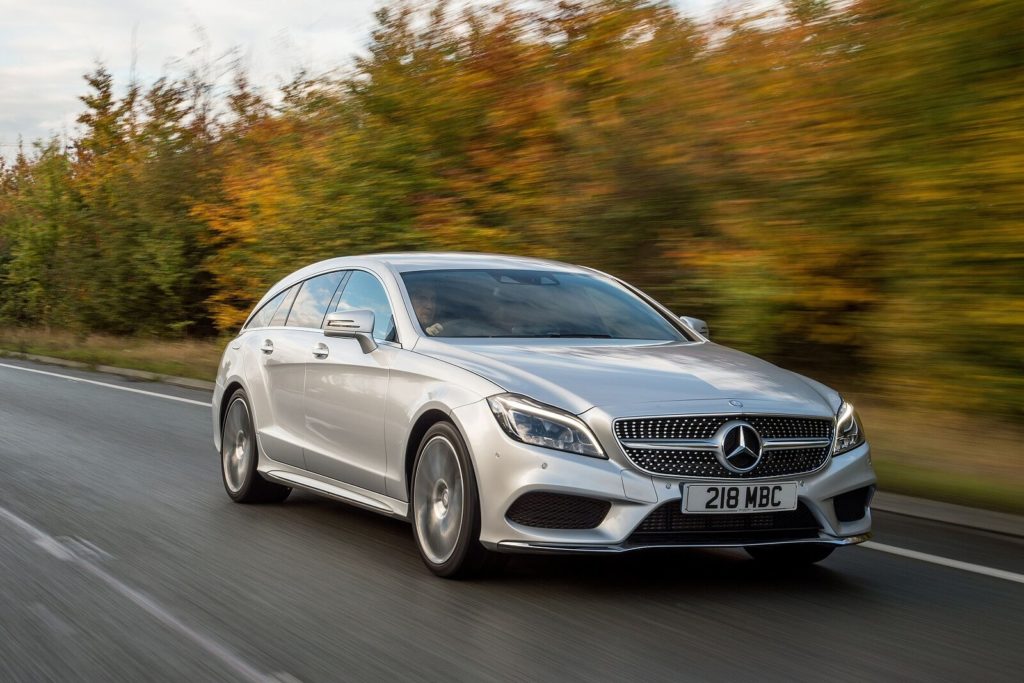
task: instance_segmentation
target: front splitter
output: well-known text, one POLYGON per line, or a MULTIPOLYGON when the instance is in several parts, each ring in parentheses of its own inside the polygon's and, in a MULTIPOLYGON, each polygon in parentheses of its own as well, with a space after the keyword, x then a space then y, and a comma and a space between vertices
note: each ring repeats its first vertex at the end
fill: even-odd
POLYGON ((579 554, 620 553, 645 550, 662 549, 706 548, 739 548, 755 546, 771 546, 801 544, 822 544, 840 546, 859 544, 870 539, 871 533, 847 537, 836 537, 823 534, 816 538, 784 540, 735 542, 697 542, 646 544, 594 545, 544 543, 517 541, 502 541, 496 544, 496 550, 507 553, 526 554, 579 554))

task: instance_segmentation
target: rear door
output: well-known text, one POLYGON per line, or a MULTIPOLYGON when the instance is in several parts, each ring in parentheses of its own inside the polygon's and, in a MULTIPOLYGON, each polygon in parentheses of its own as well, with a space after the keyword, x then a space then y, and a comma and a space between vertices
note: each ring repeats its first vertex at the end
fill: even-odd
POLYGON ((271 419, 267 425, 258 425, 264 452, 272 459, 301 468, 307 468, 304 451, 308 438, 303 407, 305 376, 305 367, 322 335, 320 327, 328 307, 344 277, 344 271, 335 271, 322 274, 306 280, 295 287, 295 292, 276 314, 271 326, 258 336, 259 350, 271 419))
POLYGON ((379 347, 368 355, 363 353, 356 339, 319 336, 317 356, 310 359, 306 365, 305 416, 308 441, 305 456, 308 468, 318 474, 374 492, 385 493, 386 458, 384 414, 390 367, 401 347, 397 344, 392 308, 382 283, 372 273, 354 269, 346 282, 340 296, 331 307, 332 311, 369 309, 375 313, 374 337, 379 347))
POLYGON ((258 437, 264 453, 273 460, 299 467, 305 467, 301 442, 294 428, 301 424, 302 416, 300 408, 304 385, 305 350, 301 340, 284 325, 301 286, 295 285, 285 292, 284 298, 272 316, 255 315, 252 322, 259 323, 246 337, 246 366, 258 437))

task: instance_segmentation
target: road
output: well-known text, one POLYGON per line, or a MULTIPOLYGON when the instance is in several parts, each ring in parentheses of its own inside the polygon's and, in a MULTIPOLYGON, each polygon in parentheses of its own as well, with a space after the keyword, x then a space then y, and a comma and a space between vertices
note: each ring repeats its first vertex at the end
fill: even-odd
MULTIPOLYGON (((3 359, 0 379, 0 680, 152 681, 519 680, 1019 680, 1024 669, 1024 583, 864 548, 843 548, 819 566, 796 573, 768 573, 737 551, 682 551, 604 558, 517 557, 496 578, 460 583, 435 579, 421 564, 406 524, 298 492, 282 505, 243 506, 230 503, 221 486, 204 393, 3 359), (6 367, 16 365, 151 392, 141 393, 6 367)), ((876 542, 1024 575, 1024 540, 876 512, 876 542)))

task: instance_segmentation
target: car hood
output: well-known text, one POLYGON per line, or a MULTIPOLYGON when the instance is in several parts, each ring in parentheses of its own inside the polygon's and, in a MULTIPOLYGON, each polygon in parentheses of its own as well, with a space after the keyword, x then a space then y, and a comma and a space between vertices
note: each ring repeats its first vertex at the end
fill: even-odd
MULTIPOLYGON (((415 351, 466 369, 485 378, 509 392, 521 394, 577 414, 597 406, 619 414, 644 414, 644 407, 687 400, 716 405, 733 399, 758 412, 834 415, 841 400, 837 393, 818 383, 747 354, 709 342, 689 343, 610 342, 606 340, 531 340, 520 343, 488 340, 444 340, 424 338, 415 346, 415 351)), ((645 414, 657 414, 662 410, 652 410, 645 414)))

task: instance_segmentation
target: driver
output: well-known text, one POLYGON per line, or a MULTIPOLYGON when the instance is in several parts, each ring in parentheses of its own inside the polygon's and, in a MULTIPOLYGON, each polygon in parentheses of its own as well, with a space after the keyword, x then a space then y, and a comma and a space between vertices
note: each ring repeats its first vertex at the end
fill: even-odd
POLYGON ((443 324, 434 320, 436 313, 436 294, 432 286, 420 286, 416 291, 411 293, 411 300, 417 319, 421 326, 428 335, 433 336, 440 334, 443 330, 443 324))

